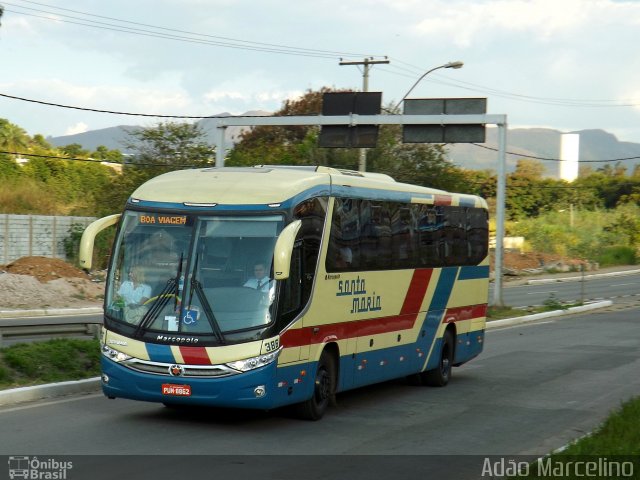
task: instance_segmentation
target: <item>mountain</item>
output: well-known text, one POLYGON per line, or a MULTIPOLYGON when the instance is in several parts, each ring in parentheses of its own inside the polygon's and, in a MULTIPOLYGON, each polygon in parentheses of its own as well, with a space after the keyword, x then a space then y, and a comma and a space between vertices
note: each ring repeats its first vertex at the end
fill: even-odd
MULTIPOLYGON (((586 161, 594 170, 608 164, 614 166, 616 162, 594 162, 598 160, 620 159, 634 157, 620 162, 631 172, 636 164, 640 164, 640 144, 636 143, 619 141, 614 135, 603 130, 584 130, 568 132, 561 132, 557 130, 544 128, 517 128, 507 130, 507 152, 512 153, 507 155, 507 171, 513 171, 518 160, 523 158, 527 155, 542 158, 558 159, 560 155, 561 134, 566 133, 580 134, 579 161, 586 161)), ((486 142, 480 146, 472 144, 453 144, 447 146, 448 157, 454 164, 470 169, 497 169, 498 155, 497 128, 488 127, 486 131, 486 142)), ((546 168, 547 176, 557 177, 559 170, 559 161, 542 161, 546 168)))
MULTIPOLYGON (((47 137, 48 142, 55 146, 63 146, 75 143, 82 145, 84 149, 94 151, 98 146, 103 145, 110 149, 118 149, 126 153, 124 145, 130 140, 128 132, 135 132, 140 130, 144 127, 121 125, 119 126, 87 131, 83 133, 54 137, 47 137)), ((222 117, 231 116, 231 114, 225 112, 200 120, 196 122, 201 128, 205 134, 203 140, 211 144, 215 144, 215 128, 216 122, 215 117, 222 117)), ((243 130, 249 127, 227 127, 225 134, 225 139, 228 144, 233 144, 237 139, 243 130)), ((268 116, 272 113, 263 111, 250 111, 243 114, 243 116, 268 116)))
MULTIPOLYGON (((614 135, 603 130, 585 130, 566 132, 545 128, 514 128, 507 131, 507 171, 513 171, 518 160, 529 156, 554 159, 559 159, 561 137, 562 133, 576 133, 580 135, 580 145, 579 160, 586 161, 617 159, 636 157, 621 161, 630 173, 636 164, 640 164, 640 143, 624 142, 618 140, 614 135)), ((474 170, 489 169, 496 170, 498 165, 497 140, 498 128, 488 127, 486 131, 486 142, 480 146, 472 144, 451 144, 446 147, 448 157, 455 165, 474 170)), ((95 150, 100 144, 112 149, 124 150, 124 144, 128 138, 127 131, 135 131, 143 128, 136 126, 118 126, 72 135, 46 138, 49 142, 56 146, 63 146, 76 142, 89 150, 95 150)), ((215 118, 208 118, 197 121, 205 133, 204 141, 215 145, 215 118)), ((249 127, 228 127, 225 134, 227 145, 231 146, 238 138, 241 132, 249 127)), ((546 168, 546 174, 551 177, 558 177, 559 161, 542 161, 546 168)), ((242 115, 249 116, 269 116, 270 112, 258 111, 250 111, 242 115)), ((595 162, 586 164, 596 169, 608 164, 614 166, 616 162, 595 162)), ((230 116, 227 112, 212 117, 230 116)))

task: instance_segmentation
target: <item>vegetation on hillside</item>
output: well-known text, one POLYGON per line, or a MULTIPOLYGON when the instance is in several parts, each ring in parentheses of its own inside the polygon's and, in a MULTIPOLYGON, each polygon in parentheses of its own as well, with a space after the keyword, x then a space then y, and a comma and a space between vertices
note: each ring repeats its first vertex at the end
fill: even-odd
MULTIPOLYGON (((203 133, 196 124, 165 122, 131 133, 126 148, 134 154, 124 162, 121 152, 102 147, 90 152, 75 144, 54 148, 40 135, 30 136, 20 127, 0 118, 0 157, 0 213, 29 214, 88 215, 100 216, 120 211, 126 200, 139 185, 153 176, 176 169, 214 165, 214 146, 206 144, 203 133), (101 161, 122 163, 121 173, 105 165, 101 161)), ((515 170, 507 179, 507 235, 525 236, 528 248, 536 251, 585 258, 607 264, 636 262, 640 248, 640 164, 630 173, 619 163, 595 170, 583 167, 580 177, 572 183, 544 177, 544 165, 538 160, 520 159, 515 170)), ((488 199, 490 206, 495 205, 497 175, 492 171, 472 171, 459 168, 447 160, 446 146, 403 144, 399 126, 381 126, 377 147, 367 151, 367 167, 369 171, 389 174, 399 181, 480 195, 488 199)), ((358 153, 357 149, 324 149, 316 146, 320 128, 310 126, 256 127, 246 131, 226 159, 227 167, 263 164, 324 165, 339 168, 358 169, 358 153)), ((286 101, 276 115, 317 115, 321 110, 323 90, 309 91, 299 99, 286 101)))

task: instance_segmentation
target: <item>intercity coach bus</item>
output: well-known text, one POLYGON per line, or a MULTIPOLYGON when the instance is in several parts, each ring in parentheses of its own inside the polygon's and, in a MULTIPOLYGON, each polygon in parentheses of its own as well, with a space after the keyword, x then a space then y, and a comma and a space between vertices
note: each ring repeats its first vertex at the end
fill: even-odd
POLYGON ((300 417, 313 420, 321 418, 338 392, 404 376, 412 383, 444 386, 450 381, 451 369, 477 356, 483 348, 488 292, 488 215, 486 202, 478 197, 400 183, 385 175, 317 167, 260 166, 244 168, 205 168, 166 173, 146 182, 131 195, 123 213, 99 219, 86 229, 81 242, 80 265, 90 269, 95 235, 108 226, 118 224, 106 282, 102 336, 102 389, 106 396, 164 403, 172 408, 193 405, 263 409, 292 405, 300 417))

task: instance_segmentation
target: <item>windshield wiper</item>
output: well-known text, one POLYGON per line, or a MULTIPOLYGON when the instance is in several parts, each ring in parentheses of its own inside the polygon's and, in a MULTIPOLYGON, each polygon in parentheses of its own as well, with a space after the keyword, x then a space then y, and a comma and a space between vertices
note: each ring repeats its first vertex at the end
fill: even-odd
POLYGON ((219 340, 221 344, 226 344, 226 340, 221 330, 217 321, 207 298, 204 292, 202 285, 198 280, 194 278, 191 283, 192 287, 192 292, 194 288, 201 305, 203 308, 208 321, 214 334, 219 340))
POLYGON ((134 333, 133 337, 139 337, 156 318, 159 312, 163 310, 171 299, 172 294, 177 296, 177 284, 175 278, 170 278, 164 288, 156 297, 158 300, 154 302, 151 308, 143 316, 134 333))
POLYGON ((184 254, 184 252, 181 252, 180 259, 176 275, 175 277, 169 279, 163 289, 155 298, 157 299, 149 310, 145 314, 142 318, 134 333, 134 337, 140 337, 144 331, 156 319, 158 314, 166 307, 172 295, 173 295, 175 300, 174 305, 174 311, 176 311, 178 305, 180 292, 178 287, 182 271, 182 265, 184 254))

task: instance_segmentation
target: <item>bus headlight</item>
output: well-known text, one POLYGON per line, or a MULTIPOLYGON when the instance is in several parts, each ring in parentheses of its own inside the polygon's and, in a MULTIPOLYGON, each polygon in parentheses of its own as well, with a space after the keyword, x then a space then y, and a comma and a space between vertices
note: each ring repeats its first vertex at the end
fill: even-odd
POLYGON ((226 365, 236 370, 244 372, 259 368, 269 364, 276 360, 279 355, 280 351, 279 349, 278 351, 242 360, 227 363, 226 365))
POLYGON ((115 362, 120 362, 128 360, 132 358, 132 357, 114 349, 106 345, 102 345, 102 354, 115 362))

